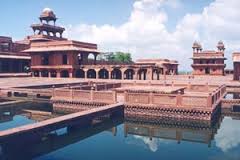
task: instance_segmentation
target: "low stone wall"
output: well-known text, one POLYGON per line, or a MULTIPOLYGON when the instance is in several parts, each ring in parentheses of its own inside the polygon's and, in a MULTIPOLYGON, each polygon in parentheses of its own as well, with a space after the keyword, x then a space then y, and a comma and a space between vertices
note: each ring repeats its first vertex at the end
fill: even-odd
POLYGON ((117 98, 116 97, 116 92, 114 91, 99 91, 89 90, 91 91, 83 90, 65 89, 54 89, 54 94, 53 92, 52 100, 57 100, 74 101, 78 101, 82 102, 83 101, 96 102, 105 103, 109 104, 116 103, 117 98))
POLYGON ((223 85, 216 88, 210 93, 205 93, 201 94, 198 92, 193 93, 192 95, 188 93, 187 95, 181 93, 175 94, 165 94, 154 92, 145 92, 129 91, 125 91, 124 95, 125 105, 125 115, 146 116, 173 117, 183 118, 196 119, 213 120, 215 115, 219 112, 219 104, 221 100, 226 93, 226 87, 227 86, 223 85))

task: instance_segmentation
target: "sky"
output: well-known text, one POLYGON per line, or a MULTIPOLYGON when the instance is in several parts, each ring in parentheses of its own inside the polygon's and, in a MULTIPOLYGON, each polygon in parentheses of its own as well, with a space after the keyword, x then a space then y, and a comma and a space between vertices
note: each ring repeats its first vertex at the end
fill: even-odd
POLYGON ((89 42, 97 43, 100 51, 104 52, 113 51, 131 52, 134 60, 141 58, 166 58, 178 60, 180 64, 180 70, 191 71, 192 45, 194 41, 200 42, 204 50, 215 50, 218 41, 222 40, 226 47, 225 55, 228 59, 226 62, 228 68, 232 68, 232 53, 235 51, 240 51, 240 41, 239 37, 240 33, 240 11, 239 13, 240 4, 240 0, 60 0, 9 0, 1 2, 1 12, 0 17, 1 21, 0 28, 0 35, 5 36, 11 36, 15 40, 20 40, 27 36, 33 34, 30 25, 39 22, 38 18, 44 8, 51 8, 58 17, 57 24, 66 28, 64 36, 70 39, 89 42))

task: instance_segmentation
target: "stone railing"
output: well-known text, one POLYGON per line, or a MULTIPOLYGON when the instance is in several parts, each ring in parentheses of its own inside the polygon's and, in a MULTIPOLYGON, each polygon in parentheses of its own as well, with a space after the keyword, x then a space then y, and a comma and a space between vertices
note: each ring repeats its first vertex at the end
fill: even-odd
POLYGON ((139 104, 144 105, 144 104, 148 105, 148 104, 152 105, 165 106, 186 107, 194 107, 199 108, 197 107, 204 108, 212 108, 216 106, 220 101, 225 94, 226 92, 226 87, 227 86, 223 85, 214 90, 212 93, 208 94, 194 94, 185 95, 180 93, 176 94, 165 94, 153 92, 141 92, 125 91, 124 94, 124 99, 125 103, 130 104, 139 104))
POLYGON ((115 91, 103 91, 85 90, 65 89, 54 89, 53 96, 52 95, 52 100, 57 100, 74 101, 87 101, 94 102, 111 103, 116 103, 117 100, 116 93, 115 91))

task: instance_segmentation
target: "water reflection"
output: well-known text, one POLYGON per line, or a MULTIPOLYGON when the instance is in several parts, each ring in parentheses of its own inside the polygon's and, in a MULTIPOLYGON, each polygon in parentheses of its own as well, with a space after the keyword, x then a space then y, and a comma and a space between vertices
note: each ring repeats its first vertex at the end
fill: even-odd
POLYGON ((117 132, 117 130, 116 126, 117 126, 123 122, 123 119, 115 119, 111 120, 105 120, 100 122, 96 122, 90 126, 85 128, 71 128, 69 127, 49 133, 46 133, 46 135, 42 137, 38 137, 38 141, 36 143, 36 136, 34 142, 33 141, 24 139, 25 140, 19 139, 12 139, 1 143, 2 159, 25 159, 23 160, 31 159, 35 157, 41 156, 62 148, 69 145, 85 139, 94 135, 98 134, 103 131, 107 130, 113 134, 111 135, 116 136, 117 132), (16 143, 18 143, 23 144, 19 141, 24 141, 25 145, 20 145, 16 143), (23 149, 19 150, 19 148, 20 147, 23 149), (59 132, 63 132, 61 133, 59 135, 59 132))
MULTIPOLYGON (((5 160, 10 159, 38 159, 42 160, 51 159, 106 159, 106 155, 111 159, 129 159, 133 153, 136 153, 139 160, 144 159, 156 159, 160 157, 171 159, 219 159, 239 159, 240 155, 239 151, 240 147, 240 131, 239 124, 240 112, 234 112, 230 110, 223 110, 217 121, 211 123, 203 121, 184 120, 172 119, 167 119, 139 117, 125 117, 124 121, 121 119, 101 120, 97 120, 91 125, 84 128, 76 128, 68 127, 48 133, 43 136, 39 136, 35 132, 34 142, 30 139, 14 139, 1 142, 0 146, 1 159, 5 160), (98 153, 106 150, 108 155, 98 153), (176 152, 177 154, 169 155, 169 152, 176 152), (120 151, 123 155, 115 156, 120 151), (68 155, 62 154, 67 152, 68 155), (111 134, 105 134, 106 132, 111 134), (88 148, 94 148, 91 150, 88 148)), ((12 119, 10 115, 14 117, 20 113, 31 119, 35 119, 34 121, 42 120, 49 116, 45 115, 43 119, 28 113, 20 111, 15 111, 10 114, 1 114, 0 118, 4 122, 9 121, 6 119, 12 119), (9 116, 9 118, 3 117, 9 116)), ((49 118, 53 115, 51 114, 49 118)))

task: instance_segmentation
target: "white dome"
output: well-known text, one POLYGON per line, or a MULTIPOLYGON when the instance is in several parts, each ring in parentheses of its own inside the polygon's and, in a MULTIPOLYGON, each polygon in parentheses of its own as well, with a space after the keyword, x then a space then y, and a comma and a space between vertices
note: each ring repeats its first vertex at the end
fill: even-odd
POLYGON ((53 12, 52 9, 48 8, 44 8, 43 11, 44 12, 53 12))

